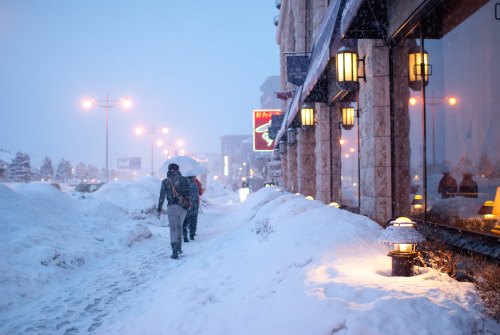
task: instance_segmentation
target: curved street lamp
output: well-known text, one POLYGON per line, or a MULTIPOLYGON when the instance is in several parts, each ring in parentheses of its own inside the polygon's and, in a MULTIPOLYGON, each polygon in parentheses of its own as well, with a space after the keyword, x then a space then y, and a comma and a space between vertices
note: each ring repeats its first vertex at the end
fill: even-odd
MULTIPOLYGON (((140 127, 136 128, 136 134, 141 136, 143 132, 147 132, 147 133, 151 134, 151 176, 154 176, 154 134, 159 133, 167 134, 168 132, 168 128, 164 127, 158 128, 154 128, 153 124, 150 129, 147 129, 143 127, 140 127)), ((163 142, 158 141, 157 145, 159 146, 163 145, 163 142)))
POLYGON ((84 100, 83 105, 84 108, 87 109, 91 108, 93 104, 94 105, 104 108, 106 108, 106 182, 109 182, 108 156, 108 109, 122 104, 124 108, 131 108, 131 102, 128 97, 122 98, 118 100, 109 100, 107 92, 105 100, 96 100, 92 98, 88 97, 84 100))

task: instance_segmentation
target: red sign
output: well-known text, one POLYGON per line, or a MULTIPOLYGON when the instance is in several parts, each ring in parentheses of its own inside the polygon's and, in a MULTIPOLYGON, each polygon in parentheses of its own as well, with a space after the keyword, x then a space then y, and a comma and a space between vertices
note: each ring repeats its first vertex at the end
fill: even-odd
POLYGON ((281 110, 254 110, 253 125, 253 135, 254 151, 272 151, 274 148, 274 140, 269 138, 268 130, 271 124, 271 116, 281 114, 281 110))

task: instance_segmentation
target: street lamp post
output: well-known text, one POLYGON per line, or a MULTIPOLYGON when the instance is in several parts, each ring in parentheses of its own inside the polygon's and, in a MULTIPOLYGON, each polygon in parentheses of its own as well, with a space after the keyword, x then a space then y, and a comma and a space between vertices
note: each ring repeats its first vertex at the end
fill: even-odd
MULTIPOLYGON (((435 106, 439 105, 447 101, 451 105, 455 105, 457 100, 453 96, 449 95, 443 98, 437 97, 434 96, 434 92, 432 89, 431 94, 430 101, 426 101, 426 105, 430 105, 432 110, 432 160, 433 166, 435 163, 435 106)), ((410 99, 410 104, 415 105, 417 99, 421 101, 423 100, 418 96, 412 96, 410 99)))
POLYGON ((92 104, 96 105, 100 107, 106 108, 106 181, 109 182, 108 156, 108 109, 120 105, 118 104, 123 104, 123 108, 131 108, 131 102, 129 98, 122 98, 118 100, 109 100, 107 92, 106 94, 106 100, 96 100, 92 98, 86 98, 83 103, 84 108, 89 109, 92 105, 92 104))
POLYGON ((156 128, 152 125, 150 130, 140 127, 135 130, 138 135, 142 134, 143 131, 147 131, 151 136, 151 176, 154 176, 154 134, 159 133, 167 134, 168 132, 168 128, 164 127, 160 128, 156 128))

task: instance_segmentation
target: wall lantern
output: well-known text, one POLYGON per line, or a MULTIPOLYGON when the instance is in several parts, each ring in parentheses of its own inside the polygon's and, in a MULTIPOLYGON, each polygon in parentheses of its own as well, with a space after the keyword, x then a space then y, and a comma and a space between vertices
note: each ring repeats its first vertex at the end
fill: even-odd
POLYGON ((301 111, 301 126, 314 126, 314 110, 312 106, 306 103, 302 107, 300 111, 301 111))
POLYGON ((358 62, 362 62, 364 72, 364 64, 365 58, 358 60, 358 56, 356 51, 350 49, 345 47, 341 47, 337 53, 336 62, 337 80, 337 84, 341 89, 349 91, 353 91, 359 89, 359 84, 358 79, 360 78, 366 80, 366 75, 360 76, 358 73, 358 62))
POLYGON ((296 142, 297 130, 294 128, 288 128, 287 131, 287 142, 288 146, 293 146, 296 142))
POLYGON ((492 201, 486 201, 477 213, 477 214, 484 215, 484 219, 486 220, 490 220, 495 218, 495 215, 491 214, 493 213, 494 202, 492 201))
POLYGON ((336 208, 340 208, 340 205, 336 202, 332 202, 327 206, 331 206, 336 208))
POLYGON ((355 111, 353 107, 350 107, 346 106, 341 108, 342 116, 342 128, 346 130, 350 130, 354 127, 354 123, 355 111))
POLYGON ((422 208, 424 203, 423 198, 421 195, 416 195, 414 199, 412 201, 411 205, 415 207, 413 208, 420 209, 422 208))
POLYGON ((287 151, 286 148, 286 142, 284 140, 280 140, 279 143, 279 152, 281 155, 285 155, 287 151))
POLYGON ((415 244, 425 241, 424 237, 417 231, 415 227, 416 223, 405 217, 401 217, 393 221, 389 222, 389 226, 383 232, 378 241, 380 243, 394 245, 394 250, 389 252, 388 256, 392 258, 392 276, 413 276, 414 259, 418 255, 415 251, 415 244))
POLYGON ((423 77, 425 87, 428 83, 428 78, 432 73, 432 66, 428 64, 428 54, 424 49, 423 54, 423 62, 422 59, 422 54, 419 48, 417 47, 410 50, 409 55, 409 86, 412 90, 417 91, 421 90, 422 75, 423 77))
POLYGON ((279 147, 276 147, 273 151, 273 156, 274 160, 280 160, 280 154, 279 147))

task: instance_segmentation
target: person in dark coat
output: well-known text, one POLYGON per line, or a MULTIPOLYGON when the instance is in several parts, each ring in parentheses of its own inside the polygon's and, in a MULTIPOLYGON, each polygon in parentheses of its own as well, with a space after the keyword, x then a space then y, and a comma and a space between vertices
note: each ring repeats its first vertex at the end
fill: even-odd
POLYGON ((187 211, 180 206, 180 196, 189 197, 189 187, 187 179, 183 177, 179 170, 179 166, 176 164, 170 164, 168 167, 167 178, 162 181, 162 182, 157 212, 158 220, 160 217, 161 211, 165 198, 167 199, 167 211, 170 230, 171 247, 173 252, 170 258, 178 259, 178 254, 182 252, 182 227, 187 211))
POLYGON ((464 173, 463 175, 463 179, 459 186, 459 191, 463 196, 468 197, 472 197, 477 198, 478 196, 478 186, 477 182, 474 181, 471 174, 469 173, 464 173))
POLYGON ((438 188, 438 193, 441 194, 441 198, 444 199, 454 197, 457 192, 457 183, 455 179, 451 176, 449 172, 443 172, 443 176, 439 183, 438 188))
POLYGON ((183 224, 183 232, 184 242, 189 242, 188 235, 188 227, 189 229, 189 238, 193 241, 196 234, 197 224, 197 219, 199 211, 199 205, 200 201, 199 197, 203 194, 201 182, 194 176, 188 176, 189 192, 189 196, 191 203, 191 209, 188 211, 183 224))

